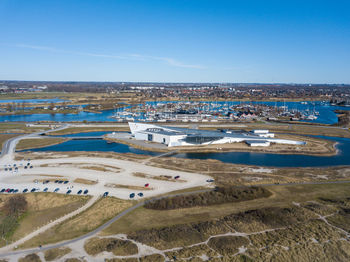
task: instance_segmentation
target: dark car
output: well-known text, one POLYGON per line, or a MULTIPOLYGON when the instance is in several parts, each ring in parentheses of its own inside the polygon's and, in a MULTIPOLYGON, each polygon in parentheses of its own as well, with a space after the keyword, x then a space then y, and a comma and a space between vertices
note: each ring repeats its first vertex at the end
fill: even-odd
POLYGON ((6 171, 8 171, 8 168, 3 169, 6 171))
POLYGON ((14 189, 11 189, 7 192, 9 193, 13 193, 14 191, 14 189))
POLYGON ((31 170, 33 167, 34 166, 30 166, 31 170))
POLYGON ((60 180, 55 180, 54 183, 58 183, 59 181, 60 180))
POLYGON ((12 171, 12 168, 9 168, 9 171, 12 171))
POLYGON ((68 194, 69 194, 73 191, 69 190, 65 193, 68 194))
POLYGON ((110 192, 105 192, 103 195, 103 197, 107 197, 109 193, 110 192))
POLYGON ((56 192, 60 191, 59 190, 59 188, 57 188, 53 191, 56 192))
POLYGON ((4 187, 0 192, 3 193, 4 193, 6 189, 4 187))
POLYGON ((84 192, 84 194, 87 194, 88 192, 87 188, 84 192))
POLYGON ((24 166, 24 169, 27 169, 27 166, 24 166))
POLYGON ((70 181, 65 181, 62 183, 66 184, 70 181))
POLYGON ((49 191, 48 190, 48 188, 46 188, 42 191, 45 192, 49 191))
POLYGON ((42 184, 47 184, 51 181, 47 180, 42 182, 44 183, 42 184))
POLYGON ((145 187, 149 187, 149 183, 147 183, 146 182, 145 187))
POLYGON ((82 190, 80 190, 76 193, 79 194, 83 193, 82 192, 82 190))
POLYGON ((208 182, 210 183, 215 181, 213 180, 215 179, 209 179, 205 181, 208 182))
POLYGON ((173 177, 176 179, 180 178, 179 174, 178 176, 173 177))
POLYGON ((28 192, 28 189, 24 189, 23 192, 24 193, 28 192))
POLYGON ((58 181, 59 184, 62 184, 64 182, 62 181, 58 181))
POLYGON ((29 164, 31 163, 27 163, 27 166, 31 165, 29 164))
POLYGON ((141 192, 139 193, 138 194, 139 197, 143 197, 143 193, 141 192))
POLYGON ((18 189, 14 189, 13 193, 17 193, 19 190, 18 189))
POLYGON ((135 197, 135 193, 131 193, 129 196, 130 198, 134 198, 135 197))
POLYGON ((30 190, 32 191, 30 192, 35 192, 37 190, 34 188, 30 190))

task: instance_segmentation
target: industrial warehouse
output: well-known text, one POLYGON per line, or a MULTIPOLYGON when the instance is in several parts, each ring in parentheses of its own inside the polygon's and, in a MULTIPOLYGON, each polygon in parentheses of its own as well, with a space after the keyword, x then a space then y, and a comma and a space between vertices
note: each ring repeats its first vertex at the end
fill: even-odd
POLYGON ((256 146, 270 146, 271 143, 297 145, 305 145, 306 143, 302 141, 291 140, 275 138, 273 133, 270 133, 269 130, 254 130, 250 132, 231 130, 220 130, 216 131, 192 129, 176 127, 162 126, 141 123, 129 122, 130 131, 134 139, 138 140, 161 143, 169 147, 180 146, 196 146, 201 145, 222 144, 229 143, 244 142, 253 147, 256 146))

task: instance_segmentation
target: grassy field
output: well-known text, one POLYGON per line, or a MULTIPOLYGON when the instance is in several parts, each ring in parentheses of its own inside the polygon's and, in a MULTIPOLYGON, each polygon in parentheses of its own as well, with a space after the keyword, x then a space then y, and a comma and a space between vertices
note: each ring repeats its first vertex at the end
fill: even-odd
POLYGON ((0 145, 1 145, 7 140, 13 137, 19 136, 16 134, 0 134, 0 145))
POLYGON ((31 133, 36 132, 42 130, 46 130, 49 128, 45 127, 26 127, 26 125, 21 123, 0 123, 0 133, 31 133))
POLYGON ((267 199, 265 198, 226 204, 211 206, 205 206, 190 208, 186 208, 174 210, 165 210, 161 211, 148 209, 141 207, 130 213, 119 220, 103 231, 104 235, 134 232, 138 230, 158 228, 179 224, 184 224, 215 219, 233 213, 245 211, 250 209, 268 207, 282 207, 286 205, 290 205, 294 202, 302 202, 308 200, 314 200, 320 197, 349 197, 350 183, 343 184, 311 185, 276 186, 267 188, 274 194, 267 199))
MULTIPOLYGON (((85 204, 89 198, 84 196, 74 196, 72 195, 68 196, 60 194, 48 193, 31 193, 24 195, 28 203, 28 210, 20 220, 18 225, 16 229, 13 233, 8 240, 17 240, 23 237, 29 233, 46 224, 50 221, 58 218, 77 209, 85 204)), ((10 195, 0 195, 0 210, 7 198, 13 197, 10 195)), ((4 245, 3 240, 0 245, 4 245)))
POLYGON ((68 140, 67 138, 55 138, 43 137, 45 138, 40 138, 24 139, 20 140, 16 147, 16 150, 22 150, 36 148, 44 147, 58 144, 62 143, 68 140))
POLYGON ((73 134, 77 133, 86 132, 93 132, 104 131, 111 132, 126 131, 130 131, 128 127, 92 127, 86 126, 88 127, 72 127, 57 131, 51 132, 47 135, 55 135, 53 136, 60 135, 73 134))
POLYGON ((115 198, 110 197, 106 198, 102 198, 91 207, 85 211, 74 217, 50 229, 28 241, 24 243, 21 247, 23 248, 27 248, 45 244, 58 242, 64 240, 71 239, 79 236, 91 231, 107 221, 125 209, 132 205, 131 201, 122 200, 115 198))

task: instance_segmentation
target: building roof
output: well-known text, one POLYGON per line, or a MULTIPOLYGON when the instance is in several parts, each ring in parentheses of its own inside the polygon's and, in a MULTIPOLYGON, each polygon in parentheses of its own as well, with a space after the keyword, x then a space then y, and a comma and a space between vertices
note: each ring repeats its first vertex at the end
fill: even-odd
POLYGON ((246 140, 245 142, 248 144, 260 144, 271 143, 269 141, 265 140, 246 140))

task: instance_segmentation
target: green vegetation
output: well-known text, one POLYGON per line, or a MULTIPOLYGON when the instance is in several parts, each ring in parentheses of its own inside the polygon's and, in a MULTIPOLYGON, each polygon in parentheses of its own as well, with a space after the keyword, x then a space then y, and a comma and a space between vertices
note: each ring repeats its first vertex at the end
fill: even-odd
POLYGON ((99 238, 95 237, 97 238, 92 238, 88 240, 87 241, 84 245, 84 248, 87 253, 94 256, 104 251, 111 252, 115 255, 120 256, 133 255, 138 253, 138 249, 136 245, 130 241, 128 240, 122 240, 114 238, 99 238))
POLYGON ((6 199, 1 209, 0 226, 1 239, 3 240, 7 240, 11 238, 14 232, 18 226, 21 218, 24 215, 28 208, 28 204, 27 201, 25 197, 21 195, 17 195, 6 199))
POLYGON ((207 192, 194 194, 177 196, 169 198, 164 198, 154 201, 150 201, 145 204, 145 208, 160 210, 167 210, 181 208, 186 208, 198 206, 216 205, 220 204, 237 202, 250 200, 265 197, 271 196, 270 192, 264 188, 258 187, 220 187, 215 190, 207 192))

